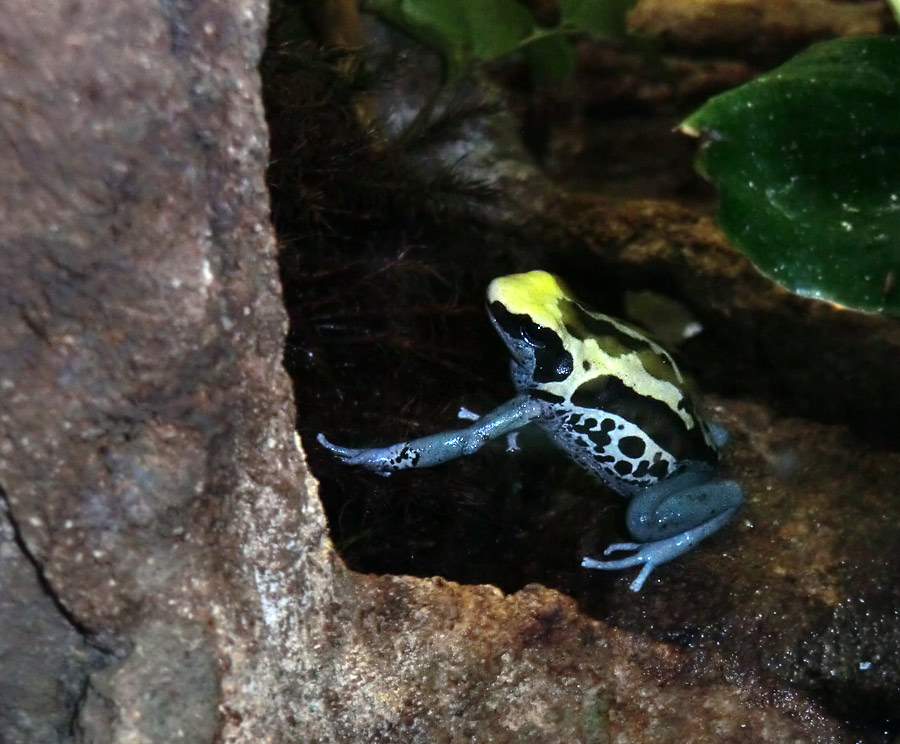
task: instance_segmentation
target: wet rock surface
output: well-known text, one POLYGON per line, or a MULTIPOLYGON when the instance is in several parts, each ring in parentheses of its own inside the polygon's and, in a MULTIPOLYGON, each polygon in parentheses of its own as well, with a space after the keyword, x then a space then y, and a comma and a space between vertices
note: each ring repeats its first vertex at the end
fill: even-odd
POLYGON ((582 605, 622 628, 651 628, 653 636, 695 649, 717 649, 735 674, 752 669, 771 675, 806 691, 857 728, 888 723, 898 718, 900 668, 897 655, 898 547, 893 516, 899 506, 891 486, 900 471, 899 456, 871 450, 846 430, 797 420, 776 419, 756 405, 727 403, 717 407, 721 421, 728 423, 735 437, 726 457, 728 470, 740 480, 748 499, 729 531, 708 541, 689 566, 672 567, 673 573, 658 576, 651 595, 638 599, 618 590, 602 599, 585 592, 582 605))
POLYGON ((710 660, 607 627, 578 615, 570 599, 536 585, 506 597, 491 587, 464 587, 438 579, 421 581, 397 577, 384 577, 368 582, 363 594, 372 607, 348 625, 348 644, 335 651, 355 655, 360 647, 371 649, 371 700, 378 699, 374 709, 362 710, 349 696, 339 695, 332 709, 338 723, 359 715, 371 723, 364 729, 370 741, 463 741, 470 738, 504 742, 591 741, 671 741, 673 737, 693 741, 840 740, 840 730, 807 703, 782 689, 783 698, 776 706, 765 701, 764 687, 752 682, 736 685, 724 679, 710 660), (395 640, 386 645, 384 633, 389 629, 395 640))

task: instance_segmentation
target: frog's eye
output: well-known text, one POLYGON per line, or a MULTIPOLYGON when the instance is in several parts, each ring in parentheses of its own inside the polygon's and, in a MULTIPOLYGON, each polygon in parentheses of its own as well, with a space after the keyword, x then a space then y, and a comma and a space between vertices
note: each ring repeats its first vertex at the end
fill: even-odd
POLYGON ((541 331, 547 330, 528 322, 522 325, 519 335, 522 340, 530 346, 538 350, 546 347, 546 342, 541 340, 541 331))
POLYGON ((527 316, 512 314, 500 301, 494 301, 488 305, 488 310, 490 315, 500 330, 509 337, 517 339, 521 339, 523 326, 525 322, 529 322, 527 316))
POLYGON ((517 314, 511 313, 500 301, 493 301, 488 306, 489 312, 498 330, 504 338, 511 351, 517 356, 524 350, 517 348, 516 342, 521 341, 532 351, 531 355, 534 365, 533 378, 536 383, 544 383, 562 380, 570 375, 574 367, 573 357, 565 347, 561 336, 549 328, 540 325, 525 313, 517 314))

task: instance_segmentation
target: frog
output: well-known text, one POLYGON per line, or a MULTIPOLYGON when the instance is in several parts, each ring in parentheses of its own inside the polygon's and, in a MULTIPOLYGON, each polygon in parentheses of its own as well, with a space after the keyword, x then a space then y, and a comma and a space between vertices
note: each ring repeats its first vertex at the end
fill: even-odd
POLYGON ((517 394, 466 426, 380 447, 357 448, 334 445, 321 432, 316 440, 342 461, 386 475, 402 470, 435 466, 476 452, 493 439, 513 436, 530 424, 543 430, 558 448, 609 488, 629 500, 624 521, 633 541, 613 543, 605 549, 603 560, 585 555, 580 565, 587 570, 618 570, 641 566, 629 589, 639 593, 654 568, 677 558, 732 521, 744 498, 739 483, 717 477, 719 451, 728 439, 727 432, 699 415, 690 384, 668 351, 638 327, 596 311, 579 301, 560 278, 542 269, 496 277, 487 287, 487 315, 510 354, 510 373, 517 394))

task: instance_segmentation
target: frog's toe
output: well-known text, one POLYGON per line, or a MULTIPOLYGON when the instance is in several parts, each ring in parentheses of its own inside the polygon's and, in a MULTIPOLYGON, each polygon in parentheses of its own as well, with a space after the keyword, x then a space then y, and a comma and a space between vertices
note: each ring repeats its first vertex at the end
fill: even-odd
POLYGON ((481 416, 464 406, 461 406, 457 414, 457 418, 464 420, 476 421, 480 419, 481 416))
POLYGON ((604 551, 604 555, 608 555, 613 552, 628 550, 638 550, 643 544, 632 542, 622 542, 620 543, 615 543, 608 546, 604 551))
POLYGON ((361 451, 358 449, 348 448, 339 446, 332 443, 327 439, 323 433, 319 433, 316 438, 318 443, 338 456, 345 461, 352 458, 361 451))
POLYGON ((647 563, 648 559, 639 552, 627 557, 613 560, 602 561, 587 557, 584 557, 581 564, 583 568, 605 570, 617 570, 647 563))
MULTIPOLYGON (((586 557, 582 560, 582 567, 591 569, 610 570, 617 570, 641 565, 642 568, 638 576, 630 585, 631 591, 637 592, 641 590, 644 583, 658 563, 652 556, 648 556, 640 550, 633 555, 619 559, 607 561, 600 561, 586 557)), ((639 543, 619 543, 610 546, 606 549, 605 554, 615 550, 621 550, 636 549, 642 547, 639 543)))
POLYGON ((631 555, 618 559, 602 561, 586 557, 582 561, 582 567, 590 569, 609 570, 618 570, 638 566, 642 567, 640 573, 630 586, 631 591, 638 592, 655 567, 669 559, 669 550, 662 549, 661 543, 645 543, 623 542, 609 545, 604 551, 604 555, 620 551, 634 551, 631 555))
POLYGON ((320 445, 329 450, 345 464, 364 467, 379 475, 386 477, 390 475, 392 471, 398 469, 398 463, 393 458, 395 448, 354 448, 344 447, 331 443, 321 432, 316 438, 320 445))
POLYGON ((603 552, 604 555, 608 555, 614 552, 625 551, 635 551, 634 555, 616 560, 602 561, 587 557, 583 558, 582 567, 596 569, 607 569, 611 570, 621 568, 625 568, 643 563, 645 560, 642 556, 640 550, 647 544, 632 542, 622 542, 609 545, 603 552))

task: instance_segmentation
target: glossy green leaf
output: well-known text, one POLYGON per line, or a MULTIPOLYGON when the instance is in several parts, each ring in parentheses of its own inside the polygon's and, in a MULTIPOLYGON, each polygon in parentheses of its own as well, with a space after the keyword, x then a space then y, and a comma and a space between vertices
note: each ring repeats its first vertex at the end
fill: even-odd
POLYGON ((423 44, 437 51, 443 57, 450 77, 458 73, 465 63, 467 56, 464 46, 466 35, 465 16, 459 3, 442 0, 371 0, 365 4, 366 9, 378 14, 423 44))
POLYGON ((444 0, 401 0, 399 7, 408 23, 417 27, 430 29, 453 45, 464 46, 466 42, 467 31, 465 14, 461 4, 457 2, 448 3, 444 0))
POLYGON ((525 46, 524 51, 526 60, 535 78, 540 79, 562 79, 570 76, 574 73, 576 65, 576 56, 574 46, 562 33, 550 33, 525 46))
POLYGON ((472 61, 488 61, 509 53, 535 32, 535 24, 529 11, 514 0, 373 0, 365 6, 370 10, 379 14, 423 43, 441 53, 447 64, 449 77, 455 77, 472 61))
POLYGON ((714 98, 683 122, 682 130, 705 138, 698 160, 698 170, 715 183, 720 193, 719 223, 732 241, 767 275, 794 292, 863 310, 900 313, 900 126, 900 37, 849 37, 817 44, 772 72, 714 98))
POLYGON ((637 0, 560 0, 561 25, 598 36, 623 36, 626 31, 625 17, 627 13, 635 4, 637 0))
POLYGON ((518 50, 523 50, 531 68, 538 77, 559 78, 571 73, 575 65, 575 56, 568 38, 573 31, 600 36, 625 36, 625 15, 637 0, 560 0, 561 24, 553 29, 537 26, 530 11, 516 0, 366 0, 365 9, 374 12, 442 55, 446 64, 447 77, 453 79, 474 63, 490 61, 518 50))
POLYGON ((468 35, 467 41, 475 58, 484 61, 492 60, 516 49, 520 43, 534 32, 535 24, 530 12, 523 6, 513 0, 453 0, 461 4, 464 10, 468 35))

